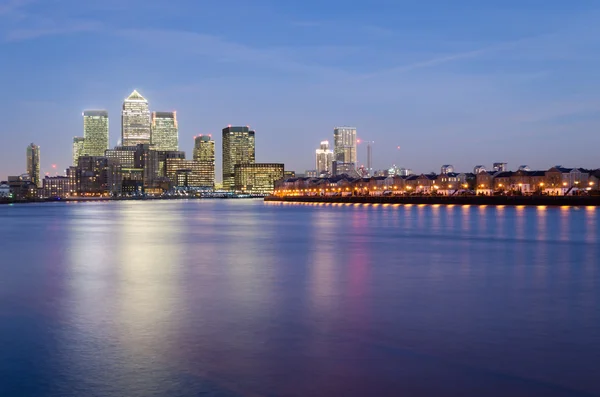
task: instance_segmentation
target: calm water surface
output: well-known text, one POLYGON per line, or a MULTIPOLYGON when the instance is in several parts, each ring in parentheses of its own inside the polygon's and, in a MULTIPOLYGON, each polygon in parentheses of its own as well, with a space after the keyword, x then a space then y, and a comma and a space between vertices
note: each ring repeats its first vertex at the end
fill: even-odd
POLYGON ((208 200, 24 205, 0 206, 0 396, 545 396, 599 396, 600 387, 600 209, 455 206, 381 206, 277 204, 239 200, 208 200))

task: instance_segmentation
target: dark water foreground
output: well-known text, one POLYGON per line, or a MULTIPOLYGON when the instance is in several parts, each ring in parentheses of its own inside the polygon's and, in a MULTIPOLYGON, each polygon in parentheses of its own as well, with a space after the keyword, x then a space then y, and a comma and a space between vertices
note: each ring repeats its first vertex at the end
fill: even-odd
POLYGON ((600 396, 600 208, 575 208, 464 206, 320 205, 227 200, 33 204, 0 207, 0 396, 570 396, 600 396))

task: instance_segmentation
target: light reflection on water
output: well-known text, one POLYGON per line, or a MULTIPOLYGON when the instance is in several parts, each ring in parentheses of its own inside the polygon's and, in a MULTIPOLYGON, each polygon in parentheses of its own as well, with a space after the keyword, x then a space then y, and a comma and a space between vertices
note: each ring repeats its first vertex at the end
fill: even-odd
POLYGON ((429 395, 544 396, 600 395, 597 373, 600 350, 600 309, 599 212, 594 208, 455 206, 282 204, 239 200, 57 204, 0 207, 3 260, 0 271, 0 395, 30 396, 127 395, 302 396, 429 395))

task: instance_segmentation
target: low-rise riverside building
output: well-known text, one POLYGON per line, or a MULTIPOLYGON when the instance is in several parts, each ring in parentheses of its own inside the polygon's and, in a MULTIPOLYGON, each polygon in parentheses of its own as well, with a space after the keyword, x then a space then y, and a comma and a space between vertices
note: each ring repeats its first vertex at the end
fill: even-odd
POLYGON ((477 174, 465 173, 426 174, 406 176, 376 176, 369 178, 353 178, 346 175, 328 178, 286 178, 275 183, 275 194, 283 196, 289 195, 302 196, 380 196, 403 195, 426 195, 447 196, 473 194, 490 196, 495 195, 554 195, 599 194, 600 170, 568 169, 560 167, 554 167, 547 171, 530 171, 522 169, 515 172, 509 171, 482 171, 477 174))

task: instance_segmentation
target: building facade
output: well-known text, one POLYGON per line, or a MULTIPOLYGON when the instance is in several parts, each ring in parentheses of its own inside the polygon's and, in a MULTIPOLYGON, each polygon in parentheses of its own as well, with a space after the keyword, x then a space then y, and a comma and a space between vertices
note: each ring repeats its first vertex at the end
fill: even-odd
POLYGON ((40 164, 40 147, 32 143, 27 147, 26 153, 26 157, 27 173, 30 177, 33 184, 38 187, 41 187, 40 164))
POLYGON ((152 112, 151 127, 151 143, 154 149, 160 151, 178 151, 178 124, 176 114, 176 112, 152 112))
POLYGON ((213 171, 212 176, 206 172, 206 164, 201 161, 171 158, 166 160, 166 175, 174 186, 181 188, 182 187, 188 187, 206 189, 214 189, 214 168, 213 171))
POLYGON ((255 163, 251 164, 235 164, 235 190, 241 191, 246 193, 255 194, 270 194, 273 192, 276 181, 283 179, 284 175, 284 164, 278 163, 255 163))
POLYGON ((150 113, 147 100, 135 90, 134 90, 129 97, 124 100, 122 111, 122 121, 121 142, 122 146, 134 146, 138 144, 150 144, 151 140, 151 128, 150 113))
POLYGON ((332 165, 334 153, 330 149, 329 145, 329 141, 322 141, 319 149, 316 149, 316 169, 319 175, 331 175, 332 171, 332 165))
POLYGON ((352 127, 336 127, 334 130, 334 160, 339 164, 337 165, 344 164, 344 168, 352 167, 356 169, 357 159, 357 147, 356 128, 352 127))
POLYGON ((200 163, 201 169, 200 171, 202 176, 203 186, 209 187, 210 189, 214 189, 215 181, 215 142, 212 140, 210 135, 200 135, 195 138, 195 142, 193 154, 193 160, 200 163))
POLYGON ((83 156, 84 146, 84 138, 82 137, 74 137, 73 140, 72 153, 73 161, 72 165, 76 166, 78 163, 78 159, 82 154, 83 156))
POLYGON ((85 110, 83 113, 84 137, 83 146, 83 151, 80 155, 92 156, 99 157, 104 156, 104 152, 109 148, 109 125, 108 112, 104 110, 85 110))
POLYGON ((43 197, 52 198, 60 198, 69 196, 72 190, 70 182, 70 178, 67 176, 53 176, 55 177, 46 176, 43 180, 43 197))
POLYGON ((223 182, 223 190, 235 190, 235 166, 245 164, 255 164, 255 132, 248 127, 234 127, 230 126, 222 130, 222 138, 223 160, 222 164, 223 182))

